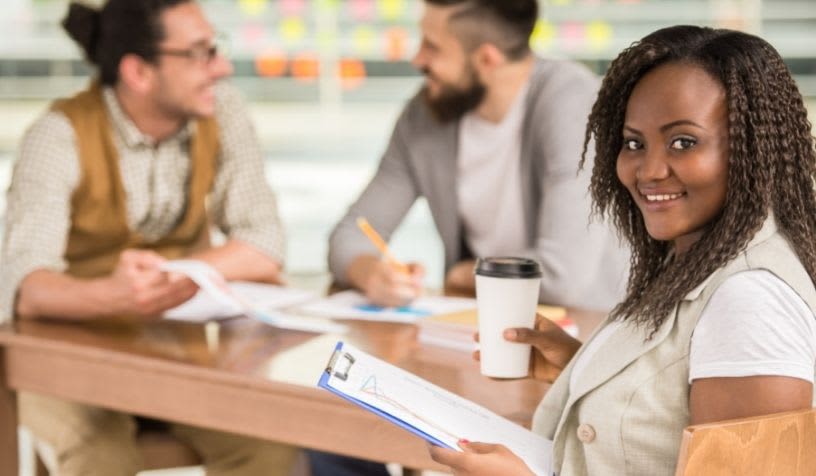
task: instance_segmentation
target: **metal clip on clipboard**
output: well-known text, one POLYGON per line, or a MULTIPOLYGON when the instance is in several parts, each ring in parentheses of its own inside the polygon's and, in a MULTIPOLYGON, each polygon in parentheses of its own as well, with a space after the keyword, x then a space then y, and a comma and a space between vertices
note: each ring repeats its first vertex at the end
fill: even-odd
POLYGON ((346 381, 351 367, 356 361, 354 357, 341 349, 338 349, 334 351, 325 371, 331 375, 331 374, 343 381, 346 381), (340 371, 340 366, 344 366, 342 371, 340 371))

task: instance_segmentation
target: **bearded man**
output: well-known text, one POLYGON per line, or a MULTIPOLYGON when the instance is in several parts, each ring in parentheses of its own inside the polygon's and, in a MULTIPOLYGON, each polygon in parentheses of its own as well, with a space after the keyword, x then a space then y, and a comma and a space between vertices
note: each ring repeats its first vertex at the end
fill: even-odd
POLYGON ((412 64, 426 76, 423 87, 403 110, 374 178, 336 227, 330 238, 329 265, 337 284, 358 288, 377 304, 389 306, 405 305, 421 293, 424 268, 419 262, 409 264, 410 274, 383 260, 355 226, 356 217, 365 217, 387 240, 417 199, 426 198, 444 247, 445 287, 470 292, 474 289, 473 264, 477 257, 517 255, 538 260, 544 270, 539 300, 551 304, 603 310, 611 308, 622 297, 628 256, 605 224, 590 220, 589 173, 578 173, 586 122, 599 82, 590 71, 577 63, 537 58, 530 49, 529 40, 538 16, 537 0, 426 0, 421 24, 422 42, 412 64))

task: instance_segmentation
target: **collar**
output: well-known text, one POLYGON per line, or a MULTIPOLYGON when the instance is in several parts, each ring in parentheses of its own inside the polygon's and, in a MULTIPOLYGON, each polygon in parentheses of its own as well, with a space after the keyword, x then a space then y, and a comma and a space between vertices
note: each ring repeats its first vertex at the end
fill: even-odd
MULTIPOLYGON (((776 222, 773 212, 771 211, 760 229, 749 242, 743 253, 752 248, 767 240, 772 236, 777 233, 778 228, 776 222)), ((702 292, 708 285, 717 273, 717 271, 715 271, 700 284, 689 292, 683 299, 685 301, 692 301, 698 298, 702 292)))

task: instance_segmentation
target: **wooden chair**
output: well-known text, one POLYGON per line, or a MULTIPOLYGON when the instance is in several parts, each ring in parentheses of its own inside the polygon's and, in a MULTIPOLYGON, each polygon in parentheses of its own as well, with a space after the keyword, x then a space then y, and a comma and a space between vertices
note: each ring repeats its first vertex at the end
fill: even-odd
POLYGON ((684 433, 675 476, 752 476, 816 476, 816 409, 811 409, 686 427, 684 433))

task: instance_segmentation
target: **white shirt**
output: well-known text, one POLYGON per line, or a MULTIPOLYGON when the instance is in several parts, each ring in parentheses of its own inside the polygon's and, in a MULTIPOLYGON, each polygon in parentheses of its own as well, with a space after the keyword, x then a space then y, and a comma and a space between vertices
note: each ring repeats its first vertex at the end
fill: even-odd
MULTIPOLYGON (((799 295, 786 283, 769 271, 752 270, 735 274, 722 283, 709 300, 699 320, 692 336, 689 361, 689 382, 699 378, 756 376, 767 375, 791 377, 813 382, 816 365, 816 317, 799 295)), ((570 380, 570 392, 574 391, 575 385, 584 369, 595 354, 615 331, 626 326, 622 323, 613 322, 599 332, 584 350, 574 365, 570 380)))
POLYGON ((481 118, 474 112, 467 113, 460 122, 459 129, 457 167, 457 186, 458 212, 463 222, 465 240, 476 257, 498 256, 517 253, 526 248, 524 216, 521 192, 521 182, 520 165, 522 128, 525 114, 525 99, 528 89, 527 84, 521 88, 504 118, 497 124, 481 118))
POLYGON ((737 377, 767 375, 794 377, 813 382, 816 363, 816 317, 799 295, 787 284, 769 271, 761 270, 752 270, 733 275, 717 289, 704 310, 692 336, 689 381, 710 377, 737 377))

